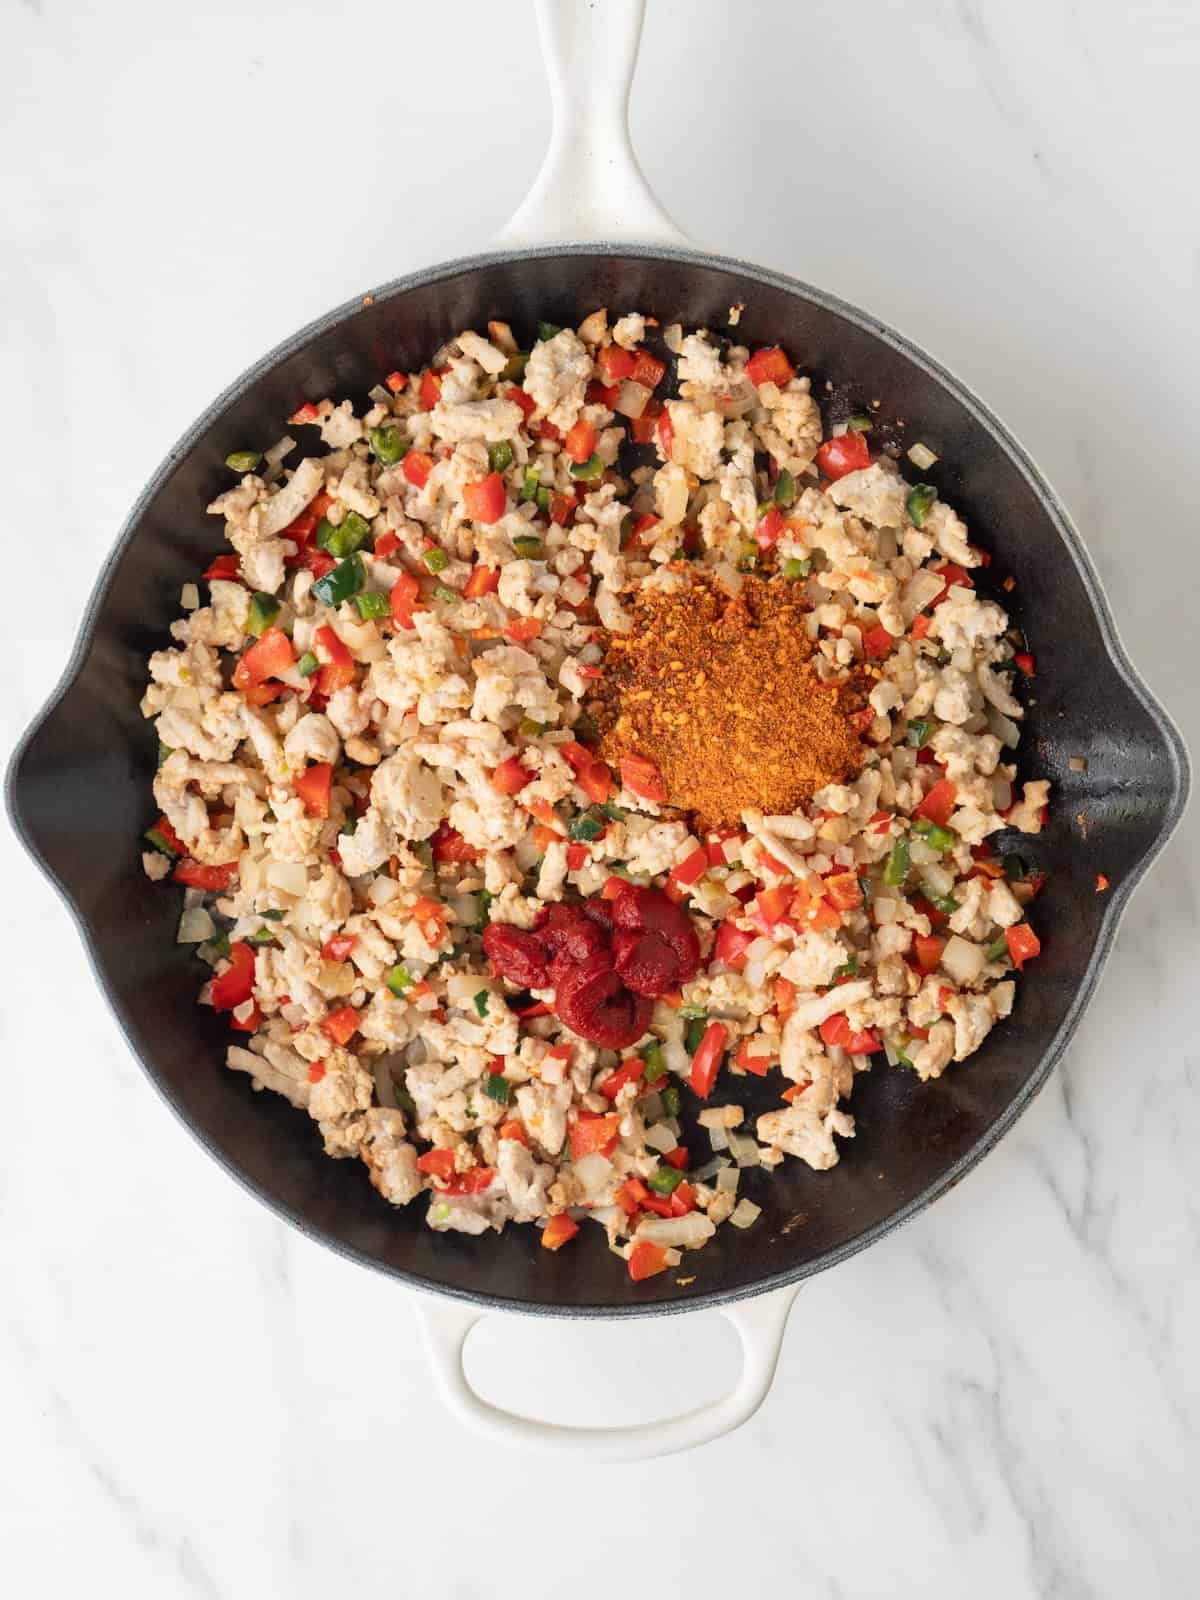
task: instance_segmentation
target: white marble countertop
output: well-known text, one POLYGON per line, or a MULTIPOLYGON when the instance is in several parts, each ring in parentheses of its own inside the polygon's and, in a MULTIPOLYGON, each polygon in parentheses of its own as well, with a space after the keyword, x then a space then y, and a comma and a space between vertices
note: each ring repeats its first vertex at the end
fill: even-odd
MULTIPOLYGON (((1178 1597, 1196 1590, 1200 1440, 1197 969, 1196 811, 1126 916, 1101 992, 1055 1078, 1007 1141, 930 1213, 800 1293, 773 1393, 754 1422, 704 1453, 637 1467, 549 1470, 460 1432, 433 1393, 409 1300, 393 1283, 340 1261, 275 1221, 213 1166, 149 1090, 92 983, 69 917, 4 830, 5 871, 4 1156, 0 1164, 0 1568, 21 1600, 99 1589, 136 1600, 414 1594, 472 1599, 557 1589, 591 1600, 631 1574, 670 1595, 739 1586, 827 1597, 1178 1597)), ((1200 225, 1194 199, 1200 16, 1185 0, 878 1, 865 7, 652 0, 632 118, 645 167, 671 211, 699 242, 788 270, 874 309, 959 371, 1031 447, 1075 514, 1105 579, 1131 656, 1194 740, 1197 586, 1195 492, 1200 225)), ((525 6, 484 4, 339 13, 309 0, 221 0, 200 9, 121 0, 102 8, 13 0, 0 13, 3 370, 8 583, 20 600, 0 662, 7 746, 58 676, 97 567, 137 490, 174 439, 229 379, 294 327, 379 280, 477 247, 516 204, 541 155, 549 109, 525 6)), ((729 1381, 735 1340, 715 1315, 625 1326, 484 1323, 473 1367, 488 1393, 560 1420, 629 1421, 696 1403, 729 1381)))

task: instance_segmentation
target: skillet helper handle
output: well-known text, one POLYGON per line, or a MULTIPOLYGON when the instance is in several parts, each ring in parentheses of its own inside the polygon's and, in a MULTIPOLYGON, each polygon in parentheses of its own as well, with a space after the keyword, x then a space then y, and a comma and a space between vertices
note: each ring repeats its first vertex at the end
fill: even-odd
POLYGON ((472 1306, 424 1295, 416 1297, 426 1345, 444 1400, 460 1422, 485 1438, 531 1451, 572 1456, 598 1462, 615 1462, 658 1457, 693 1448, 734 1430, 751 1417, 764 1400, 774 1377, 786 1324, 798 1287, 789 1286, 718 1308, 740 1335, 742 1364, 736 1384, 724 1397, 680 1416, 628 1427, 598 1428, 551 1424, 514 1414, 484 1401, 468 1383, 463 1364, 463 1347, 471 1329, 484 1313, 472 1306))
POLYGON ((629 137, 628 102, 645 9, 645 0, 536 0, 539 32, 552 95, 552 133, 543 165, 526 199, 494 242, 507 249, 564 241, 653 242, 682 246, 689 242, 660 205, 642 173, 629 137))

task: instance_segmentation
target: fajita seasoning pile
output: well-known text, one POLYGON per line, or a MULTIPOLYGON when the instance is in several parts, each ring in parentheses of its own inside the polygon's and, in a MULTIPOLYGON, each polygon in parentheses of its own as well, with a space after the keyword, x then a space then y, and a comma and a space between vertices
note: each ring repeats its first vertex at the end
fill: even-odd
POLYGON ((813 641, 805 630, 807 603, 788 579, 746 576, 739 594, 733 597, 708 575, 698 570, 687 584, 670 592, 647 588, 639 594, 631 633, 609 638, 604 680, 597 697, 601 756, 616 768, 631 753, 651 759, 661 772, 671 802, 713 828, 738 824, 745 809, 787 815, 829 783, 849 781, 861 768, 865 752, 859 736, 866 691, 859 673, 824 681, 817 672, 813 641))

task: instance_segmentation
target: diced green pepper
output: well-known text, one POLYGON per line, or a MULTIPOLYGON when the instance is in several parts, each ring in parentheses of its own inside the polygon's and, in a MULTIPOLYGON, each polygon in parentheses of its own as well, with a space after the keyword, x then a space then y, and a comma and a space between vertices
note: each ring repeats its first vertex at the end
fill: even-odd
POLYGON ((310 592, 319 604, 333 607, 353 597, 365 584, 365 570, 361 556, 356 551, 337 565, 334 569, 313 584, 310 592))
POLYGON ((774 505, 782 510, 791 507, 798 497, 798 489, 794 476, 787 468, 781 470, 774 489, 774 505))
POLYGON ((872 886, 871 879, 866 875, 860 875, 858 881, 862 895, 864 908, 869 907, 872 895, 872 886))
POLYGON ((570 469, 570 475, 575 479, 589 482, 599 480, 602 476, 605 469, 604 464, 598 455, 594 453, 583 463, 573 463, 570 469))
POLYGON ((643 1081, 650 1085, 666 1074, 667 1069, 661 1044, 655 1041, 645 1047, 641 1053, 644 1064, 643 1081))
POLYGON ((919 818, 913 824, 914 831, 924 837, 931 848, 943 853, 952 850, 958 841, 958 837, 953 831, 938 824, 927 818, 919 818))
POLYGON ((782 569, 784 577, 792 580, 806 578, 810 575, 813 563, 811 557, 806 558, 786 558, 782 569))
POLYGON ((924 527, 929 512, 937 497, 937 491, 932 485, 922 483, 914 486, 910 491, 906 500, 906 509, 913 524, 919 529, 924 527))
POLYGON ((859 433, 867 433, 873 430, 874 423, 870 416, 863 414, 855 414, 847 419, 847 429, 859 433))
POLYGON ((677 1014, 682 1020, 706 1019, 708 1014, 705 1008, 693 1005, 684 1005, 679 1008, 677 1014))
POLYGON ((409 445, 401 429, 393 423, 372 428, 369 433, 370 448, 380 462, 385 465, 393 465, 400 461, 407 452, 409 445))
POLYGON ((684 1174, 681 1170, 669 1165, 663 1164, 647 1180, 649 1187, 654 1190, 657 1194, 665 1196, 671 1194, 683 1180, 684 1174))
POLYGON ((912 749, 921 749, 928 741, 933 725, 931 721, 915 719, 907 722, 905 736, 907 745, 912 749))
POLYGON ((284 912, 280 909, 270 908, 257 913, 264 919, 270 921, 281 921, 284 916, 284 912))
POLYGON ((545 725, 529 717, 523 717, 518 725, 518 733, 525 737, 533 737, 539 735, 545 731, 545 725))
POLYGON ((680 1115, 682 1104, 680 1090, 674 1086, 669 1086, 660 1090, 660 1098, 664 1117, 676 1118, 680 1115))
POLYGON ((168 842, 164 835, 156 828, 152 828, 145 831, 143 836, 153 849, 172 859, 176 858, 177 852, 168 842))
POLYGON ((433 853, 431 844, 427 839, 412 844, 411 849, 413 854, 424 867, 429 868, 433 867, 433 853))
POLYGON ((500 375, 502 379, 518 383, 523 379, 529 357, 528 353, 519 351, 510 355, 500 375))
POLYGON ((893 1045, 899 1063, 911 1068, 913 1063, 908 1053, 908 1048, 912 1043, 911 1037, 905 1036, 900 1043, 893 1045))
POLYGON ((345 819, 338 828, 339 835, 346 836, 352 836, 355 832, 357 828, 357 818, 350 816, 345 819))
POLYGON ((476 931, 481 931, 488 926, 490 919, 490 906, 495 896, 491 892, 484 889, 477 892, 477 912, 474 926, 476 931))
POLYGON ((388 988, 395 996, 402 996, 412 987, 415 981, 406 968, 398 964, 391 969, 385 980, 388 988))
POLYGON ((486 1017, 488 1013, 489 1001, 489 991, 484 988, 475 994, 473 999, 474 1006, 480 1018, 486 1017))
POLYGON ((526 470, 518 498, 522 502, 536 502, 541 485, 539 474, 536 467, 530 467, 526 470))
POLYGON ((574 841, 592 842, 601 837, 605 830, 605 821, 597 812, 597 808, 593 807, 578 814, 568 822, 567 829, 568 834, 574 841))
POLYGON ((688 1021, 685 1036, 685 1044, 689 1054, 694 1055, 703 1040, 708 1025, 706 1016, 692 1018, 688 1021))
POLYGON ((523 559, 541 559, 543 552, 542 542, 539 538, 528 536, 518 536, 513 539, 514 552, 523 559))
POLYGON ((231 956, 231 942, 228 932, 224 931, 216 939, 209 941, 210 948, 219 956, 226 957, 231 956))
POLYGON ((504 472, 511 466, 513 459, 513 451, 510 443, 506 439, 491 443, 487 446, 488 460, 493 471, 504 472))
POLYGON ((434 585, 432 594, 435 599, 447 604, 457 604, 462 596, 456 591, 444 585, 434 585))
POLYGON ((256 592, 251 598, 247 631, 258 638, 271 625, 280 612, 281 604, 273 595, 256 592))
POLYGON ((311 651, 307 651, 298 660, 297 667, 301 676, 305 678, 311 677, 319 670, 320 664, 317 658, 311 651))
POLYGON ((485 1082, 485 1092, 488 1097, 502 1104, 507 1105, 509 1101, 511 1083, 503 1075, 495 1073, 489 1073, 485 1082))
POLYGON ((904 885, 910 869, 910 848, 907 836, 903 836, 894 844, 885 864, 883 875, 883 884, 894 887, 904 885))
POLYGON ((539 510, 544 511, 548 511, 551 504, 552 496, 550 488, 543 485, 538 488, 535 498, 536 504, 539 510))
POLYGON ((952 915, 959 910, 959 902, 951 895, 943 895, 933 888, 927 880, 923 880, 921 886, 921 892, 929 903, 937 910, 947 915, 952 915))
POLYGON ((273 942, 275 935, 273 931, 270 927, 263 927, 256 930, 249 936, 250 942, 255 944, 264 945, 273 942))
POLYGON ((369 525, 360 515, 352 511, 347 513, 341 524, 335 526, 323 517, 317 529, 316 544, 337 558, 343 559, 358 550, 371 531, 369 525))
POLYGON ((232 471, 239 474, 245 474, 253 472, 262 459, 261 453, 252 451, 240 451, 229 454, 225 459, 225 465, 232 471))
POLYGON ((853 977, 857 975, 858 971, 858 964, 856 956, 852 958, 834 970, 832 975, 835 980, 846 977, 853 977))
POLYGON ((378 591, 359 593, 354 599, 360 618, 365 621, 382 619, 390 615, 390 596, 386 593, 378 591))
POLYGON ((538 329, 538 339, 542 342, 547 342, 553 339, 563 330, 560 326, 540 320, 537 325, 538 329))
POLYGON ((414 1099, 406 1089, 400 1087, 393 1082, 393 1096, 399 1109, 410 1114, 416 1114, 416 1105, 414 1099))
POLYGON ((173 752, 173 747, 168 746, 160 740, 158 746, 157 763, 160 767, 173 752))
POLYGON ((447 552, 439 546, 433 546, 424 552, 422 558, 430 573, 435 574, 444 570, 449 564, 450 558, 447 552))
POLYGON ((1007 938, 1001 938, 986 950, 986 961, 993 962, 1008 958, 1009 953, 1007 938))
POLYGON ((624 821, 628 815, 627 811, 612 801, 601 804, 600 809, 607 818, 612 821, 624 821))

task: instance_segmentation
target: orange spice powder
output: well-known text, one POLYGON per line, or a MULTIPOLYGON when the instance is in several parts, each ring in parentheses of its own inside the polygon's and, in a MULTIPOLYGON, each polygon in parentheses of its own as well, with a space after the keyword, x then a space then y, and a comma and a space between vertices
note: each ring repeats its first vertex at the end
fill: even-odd
POLYGON ((813 644, 805 630, 806 604, 787 579, 746 576, 740 594, 732 598, 704 573, 688 569, 690 582, 675 593, 643 589, 634 600, 632 632, 608 637, 604 672, 592 710, 601 737, 598 754, 616 769, 622 755, 640 755, 656 763, 673 805, 695 815, 703 827, 737 825, 744 808, 780 815, 792 812, 828 783, 848 781, 861 769, 865 753, 859 734, 869 685, 860 672, 824 682, 817 673, 813 644))

